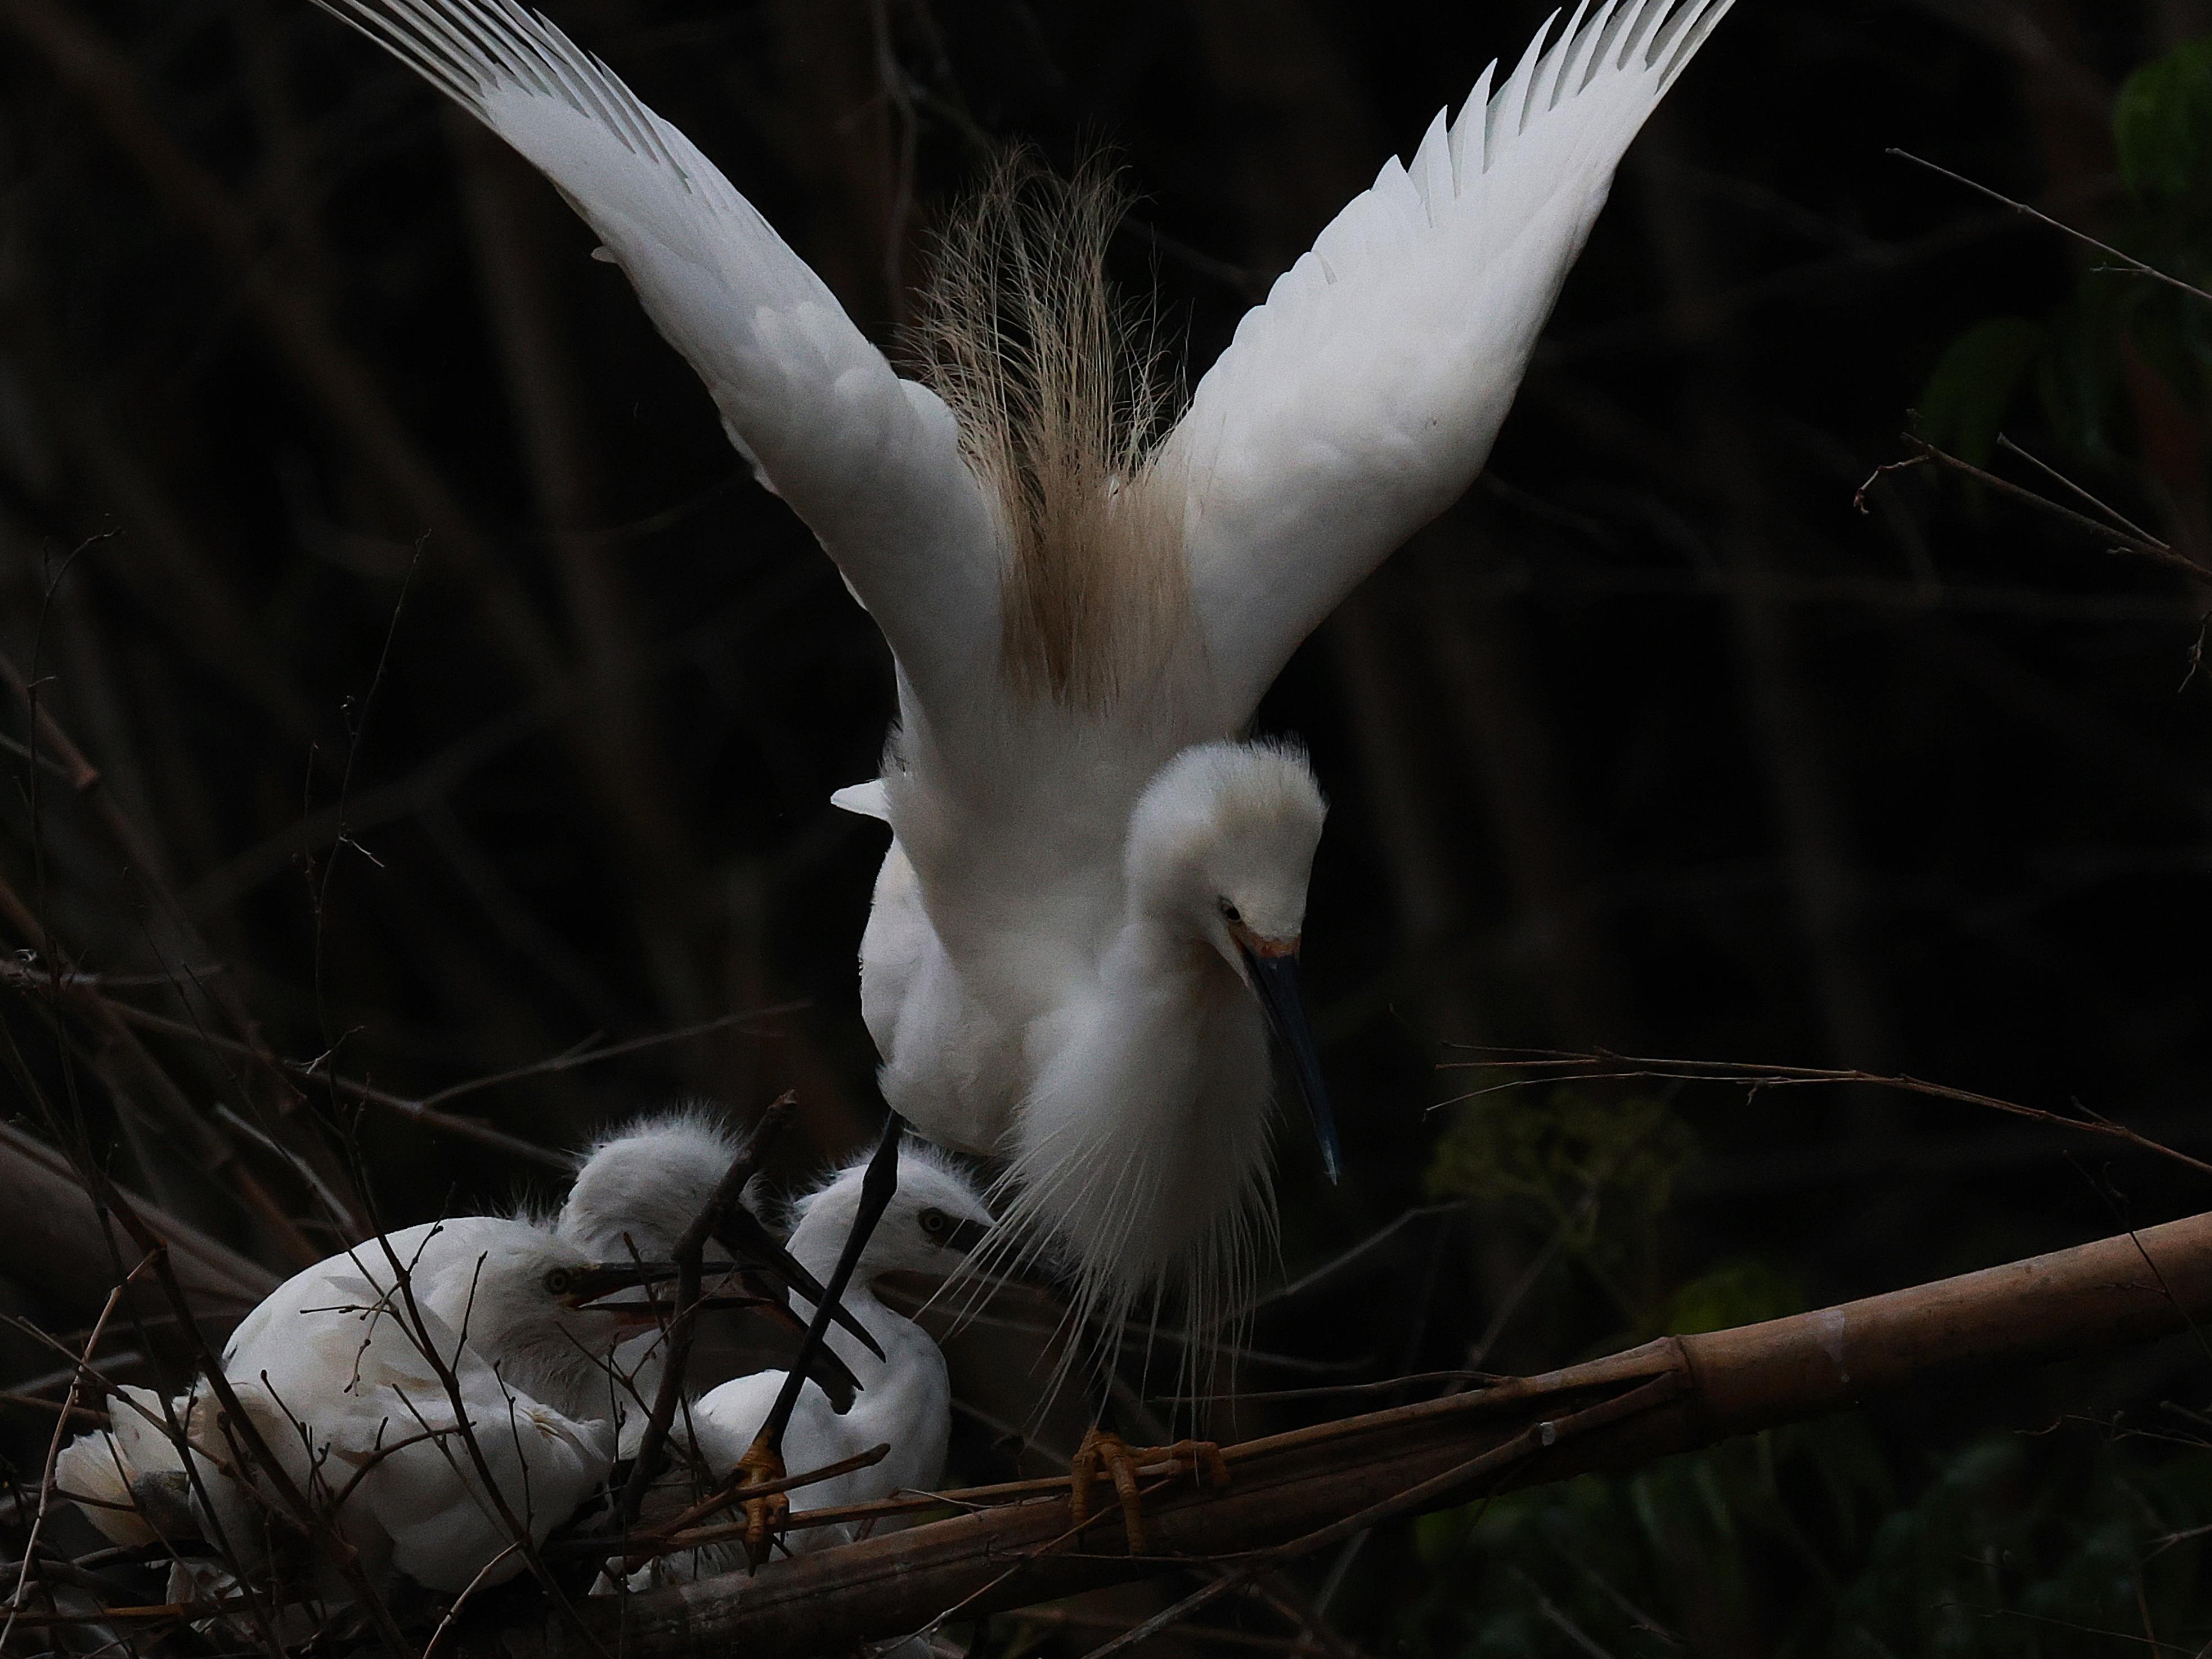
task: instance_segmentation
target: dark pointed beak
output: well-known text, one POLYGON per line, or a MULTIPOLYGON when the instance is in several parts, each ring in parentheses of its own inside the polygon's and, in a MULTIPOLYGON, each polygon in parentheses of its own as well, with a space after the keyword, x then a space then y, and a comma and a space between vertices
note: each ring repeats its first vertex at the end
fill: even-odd
MULTIPOLYGON (((741 1204, 732 1206, 717 1238, 734 1255, 763 1261, 781 1277, 791 1288, 818 1307, 826 1300, 824 1287, 814 1275, 798 1262, 752 1212, 741 1204)), ((879 1358, 884 1357, 874 1337, 840 1304, 832 1310, 835 1320, 879 1358)))
POLYGON ((1301 997, 1296 948, 1275 949, 1240 938, 1237 940, 1259 1000, 1275 1036, 1287 1054, 1300 1092, 1308 1109, 1321 1151, 1324 1170, 1333 1184, 1341 1178, 1341 1161, 1336 1128, 1301 997))
MULTIPOLYGON (((629 1324, 652 1325, 674 1313, 673 1297, 648 1289, 645 1298, 611 1299, 625 1291, 669 1286, 679 1271, 673 1262, 629 1262, 591 1265, 570 1271, 569 1291, 560 1299, 569 1307, 616 1316, 629 1324)), ((751 1310, 803 1338, 808 1328, 780 1295, 717 1288, 702 1296, 697 1305, 702 1310, 751 1310)), ((849 1399, 860 1386, 848 1366, 827 1346, 817 1346, 806 1367, 807 1374, 833 1395, 849 1399)), ((750 1270, 725 1263, 708 1263, 706 1271, 710 1279, 720 1274, 721 1285, 747 1284, 750 1270)))
POLYGON ((633 1305, 650 1311, 652 1303, 613 1304, 602 1300, 620 1291, 657 1285, 673 1279, 677 1269, 672 1263, 648 1262, 624 1262, 586 1265, 568 1271, 568 1289, 560 1299, 567 1307, 610 1312, 625 1311, 633 1305))
POLYGON ((988 1224, 963 1218, 955 1221, 941 1243, 946 1248, 963 1254, 970 1254, 987 1240, 992 1230, 988 1224))
MULTIPOLYGON (((826 1343, 817 1343, 809 1347, 803 1346, 798 1363, 800 1370, 835 1399, 849 1402, 861 1389, 856 1376, 826 1343)), ((787 1304, 778 1300, 761 1311, 804 1340, 809 1330, 808 1322, 801 1320, 787 1304)))
MULTIPOLYGON (((673 1312, 673 1302, 654 1294, 658 1288, 672 1284, 679 1272, 674 1262, 636 1262, 592 1264, 569 1270, 569 1288, 560 1300, 572 1309, 621 1316, 635 1322, 652 1322, 673 1312), (646 1297, 618 1299, 622 1291, 645 1289, 646 1297)), ((765 1293, 753 1286, 741 1272, 719 1264, 709 1264, 708 1274, 720 1278, 717 1290, 701 1297, 698 1306, 710 1310, 763 1309, 787 1313, 779 1295, 765 1293)))

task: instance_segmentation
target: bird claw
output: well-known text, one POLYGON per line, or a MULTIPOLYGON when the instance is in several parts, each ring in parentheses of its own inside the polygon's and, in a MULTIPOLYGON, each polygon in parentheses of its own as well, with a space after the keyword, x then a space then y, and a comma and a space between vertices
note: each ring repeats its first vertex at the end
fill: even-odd
MULTIPOLYGON (((769 1558, 773 1544, 781 1537, 790 1516, 788 1494, 777 1491, 744 1498, 740 1506, 744 1517, 744 1545, 750 1567, 757 1571, 769 1558)), ((742 1486, 771 1484, 783 1480, 787 1471, 780 1454, 757 1441, 737 1463, 737 1471, 744 1477, 742 1486)))
POLYGON ((1088 1431, 1070 1464, 1072 1520, 1079 1527, 1088 1518, 1090 1490, 1102 1473, 1109 1479, 1115 1491, 1131 1554, 1145 1554, 1150 1547, 1139 1484, 1139 1471, 1165 1463, 1170 1478, 1188 1472, 1201 1487, 1218 1490, 1231 1484, 1227 1467, 1218 1443, 1186 1438, 1166 1447, 1132 1449, 1118 1435, 1094 1425, 1088 1431))

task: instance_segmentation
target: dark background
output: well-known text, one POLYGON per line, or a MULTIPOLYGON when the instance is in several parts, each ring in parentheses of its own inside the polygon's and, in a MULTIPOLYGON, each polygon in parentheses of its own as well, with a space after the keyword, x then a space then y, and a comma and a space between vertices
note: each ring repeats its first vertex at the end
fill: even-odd
MULTIPOLYGON (((1437 1138, 1526 1164, 1524 1186, 1408 1227, 1330 1297, 1263 1320, 1262 1346, 1389 1369, 1459 1363, 1550 1239, 1567 1245, 1486 1358, 1536 1369, 1681 1322, 1686 1285, 1739 1317, 1914 1282, 2201 1207, 2201 1179, 2081 1136, 1872 1088, 1515 1091, 1473 1115, 1431 1109, 1503 1074, 1436 1068, 1473 1042, 1901 1072, 2050 1109, 2093 1108, 2202 1154, 2212 1048, 2207 685, 2192 670, 2205 586, 1926 468, 1876 483, 1954 340, 1995 318, 2050 325, 2025 379, 1948 390, 2190 556, 2207 556, 2203 383, 2086 324, 2144 288, 2057 234, 1886 151, 1902 148, 2103 235, 2140 224, 2112 149, 2112 100, 2131 70, 2212 27, 2203 0, 1742 0, 1639 141, 1553 319, 1484 481, 1369 583, 1294 659, 1260 722, 1305 738, 1334 805, 1316 872, 1304 960, 1350 1172, 1327 1192, 1298 1134, 1285 1136, 1285 1268, 1292 1278, 1429 1198, 1467 1194, 1437 1138), (1626 1192, 1601 1124, 1620 1121, 1650 1166, 1626 1192), (1603 1217, 1563 1221, 1586 1187, 1603 1217)), ((831 789, 870 776, 892 702, 885 652, 803 529, 744 475, 699 387, 550 189, 365 42, 301 0, 0 0, 0 640, 146 841, 135 855, 66 784, 9 755, 0 872, 88 969, 151 978, 129 996, 185 1016, 176 971, 220 968, 277 1048, 416 1096, 560 1054, 787 1003, 787 1012, 475 1094, 454 1107, 554 1146, 623 1113, 693 1094, 744 1112, 795 1086, 804 1127, 787 1176, 856 1147, 879 1113, 853 967, 882 831, 827 806, 831 789)), ((1066 4, 575 0, 556 15, 716 161, 887 345, 939 215, 1001 143, 1025 140, 1062 169, 1106 149, 1139 198, 1116 254, 1195 379, 1249 303, 1348 196, 1542 20, 1541 4, 1139 0, 1066 4)), ((2186 1346, 1905 1412, 1864 1431, 1888 1484, 1816 1556, 1839 1607, 1887 1513, 1914 1513, 1972 1429, 2203 1395, 2186 1346)), ((358 1132, 380 1205, 393 1223, 550 1190, 496 1154, 369 1112, 358 1132)), ((118 1175, 272 1261, 267 1231, 88 1073, 82 1110, 118 1175)), ((1346 1592, 1360 1621, 1443 1647, 1567 1640, 1536 1613, 1507 1638, 1382 1580, 1346 1592)), ((1808 1570, 1796 1547, 1741 1556, 1743 1617, 1703 1644, 1742 1651, 1812 1640, 1775 1610, 1808 1570)), ((196 1101, 240 1085, 189 1043, 154 1044, 196 1101)), ((2111 1437, 2020 1479, 2118 1481, 2111 1437)), ((64 1072, 51 1030, 10 1011, 34 1066, 64 1072)), ((35 1267, 6 1263, 20 1304, 52 1319, 35 1267)), ((1995 470, 2063 495, 2014 455, 1995 470)))

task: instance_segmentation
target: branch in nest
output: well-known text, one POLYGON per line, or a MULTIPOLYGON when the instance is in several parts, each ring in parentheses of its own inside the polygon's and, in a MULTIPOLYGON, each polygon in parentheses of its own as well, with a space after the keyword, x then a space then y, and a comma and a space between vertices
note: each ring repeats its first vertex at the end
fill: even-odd
MULTIPOLYGON (((744 1651, 749 1659, 788 1659, 908 1634, 945 1617, 1012 1607, 1201 1561, 1232 1569, 1199 1594, 1208 1600, 1286 1559, 1395 1516, 1596 1470, 1617 1470, 1776 1425, 1845 1409, 1966 1370, 2027 1364, 2173 1334, 2212 1314, 2212 1213, 2023 1261, 1755 1326, 1663 1340, 1594 1363, 1228 1447, 1229 1487, 1194 1492, 1160 1480, 1146 1496, 1154 1557, 1129 1558, 1114 1511, 1071 1528, 1061 1481, 1027 1482, 970 1512, 769 1565, 756 1576, 728 1575, 584 1609, 609 1641, 619 1632, 628 1659, 694 1659, 705 1652, 744 1651)), ((495 1659, 526 1639, 541 1659, 583 1652, 570 1632, 538 1619, 529 1627, 487 1624, 456 1635, 456 1653, 495 1659)), ((945 1494, 951 1504, 981 1498, 980 1492, 945 1494)), ((1170 1610, 1177 1618, 1196 1609, 1195 1596, 1170 1610)))

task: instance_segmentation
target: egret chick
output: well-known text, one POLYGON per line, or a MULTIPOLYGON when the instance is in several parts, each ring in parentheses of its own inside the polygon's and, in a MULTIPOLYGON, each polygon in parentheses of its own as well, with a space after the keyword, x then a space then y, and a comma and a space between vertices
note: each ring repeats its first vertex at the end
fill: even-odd
MULTIPOLYGON (((896 1191, 864 1244, 842 1300, 884 1350, 880 1358, 834 1325, 825 1336, 861 1383, 851 1409, 840 1414, 826 1393, 810 1380, 802 1385, 783 1437, 782 1466, 793 1474, 823 1468, 887 1444, 890 1449, 880 1462, 805 1487, 806 1508, 841 1507, 888 1497, 901 1490, 932 1490, 942 1477, 950 1431, 951 1385, 942 1352, 923 1328, 884 1304, 875 1288, 881 1277, 899 1270, 947 1277, 986 1236, 994 1220, 970 1177, 952 1161, 910 1142, 898 1156, 896 1191)), ((787 1373, 772 1369, 724 1382, 695 1402, 690 1415, 696 1449, 708 1469, 725 1475, 743 1465, 786 1382, 787 1373)), ((830 1279, 859 1215, 866 1164, 848 1167, 793 1206, 793 1253, 826 1282, 830 1279)), ((687 1577, 726 1570, 738 1560, 735 1546, 698 1552, 696 1561, 663 1558, 661 1578, 687 1577)), ((827 1526, 793 1534, 786 1547, 799 1554, 847 1540, 850 1529, 827 1526)))
POLYGON ((645 1116, 599 1139, 579 1161, 577 1173, 555 1223, 555 1231, 594 1261, 614 1263, 634 1256, 647 1261, 667 1261, 679 1237, 709 1201, 743 1143, 704 1108, 688 1107, 645 1116))
MULTIPOLYGON (((715 1199, 745 1145, 703 1107, 686 1107, 641 1118, 602 1138, 580 1159, 576 1175, 553 1226, 588 1260, 609 1264, 671 1262, 681 1237, 715 1199)), ((714 1236, 706 1241, 703 1264, 714 1270, 735 1260, 770 1268, 777 1279, 804 1291, 819 1293, 818 1284, 739 1197, 721 1209, 714 1236)), ((618 1350, 609 1368, 620 1397, 613 1403, 621 1457, 633 1456, 641 1444, 667 1347, 661 1331, 647 1329, 618 1350)), ((804 1328, 780 1301, 762 1303, 762 1310, 787 1326, 804 1328)), ((738 1271, 742 1280, 756 1278, 750 1267, 738 1271)), ((759 1133, 769 1133, 772 1120, 764 1120, 759 1133)))
MULTIPOLYGON (((601 1139, 583 1157, 553 1229, 592 1261, 609 1264, 668 1262, 683 1235, 710 1203, 745 1146, 703 1107, 694 1106, 644 1116, 601 1139)), ((763 1269, 811 1300, 819 1300, 823 1286, 748 1206, 740 1201, 725 1207, 706 1249, 707 1262, 743 1262, 742 1276, 751 1281, 763 1269)), ((650 1395, 649 1364, 633 1378, 639 1393, 650 1395)), ((797 1324, 780 1305, 769 1310, 785 1324, 797 1324)), ((851 1331, 859 1328, 840 1309, 836 1316, 851 1331)))
MULTIPOLYGON (((605 1361, 647 1310, 592 1305, 602 1274, 549 1229, 498 1218, 471 1217, 404 1230, 362 1244, 294 1275, 243 1321, 223 1351, 223 1372, 259 1440, 297 1490, 319 1506, 374 1580, 397 1574, 437 1591, 500 1582, 523 1570, 518 1533, 538 1543, 604 1481, 616 1453, 605 1361), (432 1356, 453 1376, 450 1393, 432 1356)), ((111 1431, 82 1437, 67 1450, 70 1492, 111 1504, 127 1492, 143 1520, 137 1525, 91 1504, 86 1510, 112 1538, 171 1530, 187 1514, 198 1532, 247 1568, 268 1566, 295 1537, 265 1468, 256 1465, 246 1437, 222 1427, 204 1381, 173 1404, 194 1469, 166 1430, 155 1395, 138 1389, 110 1398, 111 1431)))

